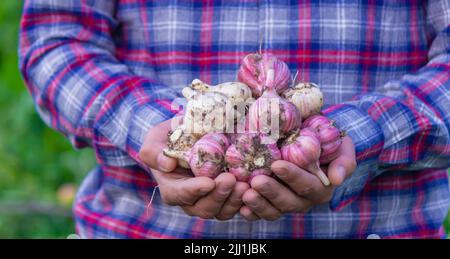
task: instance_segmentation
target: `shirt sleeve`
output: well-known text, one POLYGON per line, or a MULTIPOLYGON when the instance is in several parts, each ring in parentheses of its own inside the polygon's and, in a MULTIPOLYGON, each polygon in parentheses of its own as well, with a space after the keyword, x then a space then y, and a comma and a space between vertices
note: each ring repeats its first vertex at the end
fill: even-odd
POLYGON ((19 55, 21 72, 28 88, 35 101, 39 113, 47 124, 66 135, 76 147, 93 146, 99 162, 117 166, 124 166, 140 164, 138 153, 145 134, 149 128, 171 118, 174 114, 167 103, 177 97, 173 91, 153 78, 145 78, 134 74, 115 57, 115 46, 112 35, 118 24, 114 17, 115 1, 105 0, 82 1, 76 0, 58 1, 40 0, 25 1, 21 23, 19 55))
POLYGON ((358 96, 351 101, 330 107, 324 111, 327 116, 336 121, 337 125, 351 137, 355 145, 358 165, 352 176, 336 189, 330 204, 331 208, 336 210, 354 200, 362 190, 367 182, 388 170, 418 170, 430 168, 448 168, 450 164, 450 29, 450 9, 447 0, 437 0, 428 2, 427 11, 428 15, 427 24, 432 36, 428 53, 429 62, 415 73, 404 75, 401 79, 388 82, 374 92, 358 96))

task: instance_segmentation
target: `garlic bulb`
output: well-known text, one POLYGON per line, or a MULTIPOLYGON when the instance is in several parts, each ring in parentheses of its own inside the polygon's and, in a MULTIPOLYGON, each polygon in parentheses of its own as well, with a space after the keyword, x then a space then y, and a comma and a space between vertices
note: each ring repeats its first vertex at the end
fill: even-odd
MULTIPOLYGON (((245 102, 253 99, 251 90, 246 84, 239 82, 227 82, 219 84, 214 86, 207 84, 202 81, 198 79, 194 79, 190 85, 190 89, 197 91, 204 92, 216 92, 224 95, 228 97, 230 102, 234 103, 245 102)), ((191 96, 196 92, 191 92, 193 93, 187 94, 187 96, 191 96)))
POLYGON ((289 89, 283 92, 282 96, 287 99, 295 105, 303 116, 303 118, 307 118, 313 115, 320 113, 322 107, 324 102, 322 93, 319 88, 319 86, 313 83, 309 82, 300 82, 300 83, 289 89))
POLYGON ((307 170, 318 177, 325 186, 331 185, 328 178, 325 174, 320 168, 319 164, 319 160, 321 153, 321 145, 319 137, 314 129, 308 128, 304 128, 300 131, 298 130, 288 138, 286 139, 281 148, 282 159, 293 163, 302 168, 307 170))
POLYGON ((211 87, 211 91, 220 93, 226 95, 233 104, 237 104, 243 102, 251 102, 253 99, 251 90, 248 86, 243 83, 239 82, 225 82, 227 83, 222 83, 215 86, 211 87))
POLYGON ((189 169, 190 167, 188 162, 189 154, 191 147, 196 143, 200 136, 194 134, 186 133, 182 126, 177 128, 169 133, 168 138, 167 148, 162 151, 167 156, 174 158, 178 160, 178 166, 189 169))
POLYGON ((254 101, 250 88, 246 85, 242 83, 238 82, 228 82, 219 84, 211 88, 211 91, 220 93, 226 95, 228 98, 226 115, 227 125, 227 132, 235 131, 237 126, 238 122, 244 120, 249 107, 254 101))
POLYGON ((336 159, 339 155, 339 149, 342 143, 342 139, 345 135, 345 132, 338 129, 333 121, 324 116, 320 115, 314 115, 304 121, 303 127, 310 127, 316 129, 321 143, 322 152, 319 160, 321 164, 327 164, 336 159))
POLYGON ((246 85, 242 83, 238 82, 227 82, 219 84, 215 86, 210 85, 205 83, 198 79, 194 79, 189 87, 183 88, 183 94, 187 99, 192 99, 198 94, 210 93, 205 96, 213 95, 215 93, 226 96, 227 98, 225 106, 225 121, 224 121, 227 132, 231 132, 235 129, 237 122, 243 120, 245 116, 249 106, 254 102, 250 88, 246 85))
POLYGON ((254 97, 259 97, 267 89, 272 89, 280 94, 288 87, 291 81, 291 74, 286 63, 282 61, 272 54, 268 53, 258 54, 260 53, 253 53, 244 57, 238 73, 238 80, 244 83, 250 87, 253 93, 254 97))
POLYGON ((267 144, 264 143, 264 136, 260 134, 243 133, 238 136, 235 143, 230 146, 226 152, 225 159, 229 172, 235 175, 237 181, 250 182, 253 177, 260 174, 271 175, 270 167, 273 162, 281 159, 281 154, 276 144, 275 143, 267 144))
POLYGON ((290 131, 300 127, 301 123, 301 118, 302 116, 294 105, 288 101, 282 98, 273 90, 268 90, 263 93, 263 95, 254 102, 250 107, 248 115, 248 126, 250 131, 253 132, 272 134, 276 140, 279 136, 283 136, 290 131))
POLYGON ((303 121, 302 127, 307 127, 312 128, 317 130, 318 129, 323 126, 326 126, 334 124, 334 122, 325 116, 321 115, 314 115, 307 118, 307 119, 303 121))
POLYGON ((226 150, 230 144, 228 138, 224 134, 218 133, 208 133, 196 142, 189 153, 189 164, 192 171, 195 176, 206 176, 214 179, 220 173, 224 172, 225 164, 224 158, 226 150))
POLYGON ((186 105, 183 121, 183 125, 187 132, 202 136, 211 132, 224 132, 226 127, 226 110, 228 97, 225 95, 217 92, 197 90, 193 87, 185 87, 182 92, 185 97, 188 101, 186 105))
POLYGON ((339 154, 339 149, 342 143, 342 138, 338 138, 333 141, 329 142, 326 142, 321 145, 322 151, 319 161, 322 164, 328 164, 337 158, 338 158, 339 154))

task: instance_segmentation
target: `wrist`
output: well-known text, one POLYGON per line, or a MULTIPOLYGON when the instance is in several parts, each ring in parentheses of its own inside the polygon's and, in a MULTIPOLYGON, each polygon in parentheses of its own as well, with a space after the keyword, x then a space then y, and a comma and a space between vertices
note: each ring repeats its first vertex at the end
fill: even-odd
POLYGON ((357 166, 353 174, 334 190, 332 198, 330 202, 330 208, 335 211, 351 203, 360 193, 368 181, 372 178, 373 172, 376 169, 379 156, 383 148, 384 142, 383 132, 379 125, 367 114, 357 107, 351 104, 342 104, 329 107, 323 111, 324 115, 335 121, 336 125, 340 130, 344 130, 351 139, 355 147, 357 166))

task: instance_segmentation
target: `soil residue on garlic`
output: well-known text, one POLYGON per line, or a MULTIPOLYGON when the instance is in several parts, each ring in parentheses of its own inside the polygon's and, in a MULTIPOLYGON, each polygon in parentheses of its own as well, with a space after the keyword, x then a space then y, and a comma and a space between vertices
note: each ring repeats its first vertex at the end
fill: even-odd
POLYGON ((198 168, 202 167, 206 162, 210 162, 220 166, 221 168, 225 168, 225 164, 224 157, 219 154, 215 153, 213 154, 206 152, 202 150, 199 150, 197 155, 198 155, 197 163, 194 165, 198 168))
POLYGON ((168 140, 167 144, 168 148, 172 150, 183 151, 189 150, 195 143, 199 138, 192 134, 185 133, 182 129, 178 128, 168 133, 168 140))
POLYGON ((181 127, 169 132, 168 135, 167 148, 163 150, 163 154, 170 157, 177 159, 180 166, 184 168, 189 168, 187 160, 188 153, 192 146, 198 141, 199 137, 193 134, 186 133, 181 127))
POLYGON ((261 138, 257 135, 250 137, 250 143, 240 142, 236 143, 236 148, 240 153, 244 155, 244 162, 243 166, 250 175, 252 171, 258 169, 269 169, 273 159, 269 150, 267 146, 261 143, 261 138))

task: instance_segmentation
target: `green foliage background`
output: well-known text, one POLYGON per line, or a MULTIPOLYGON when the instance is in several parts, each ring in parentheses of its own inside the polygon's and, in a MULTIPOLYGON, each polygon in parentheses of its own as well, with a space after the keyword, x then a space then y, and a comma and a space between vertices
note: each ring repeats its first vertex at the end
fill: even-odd
POLYGON ((95 161, 92 150, 86 149, 76 152, 62 135, 45 126, 35 111, 33 103, 23 83, 18 69, 17 44, 22 1, 0 1, 0 98, 0 232, 0 238, 45 238, 49 237, 66 238, 69 234, 74 233, 74 224, 70 213, 71 209, 70 203, 60 201, 56 191, 64 184, 73 184, 78 185, 89 170, 93 168, 95 161), (46 209, 43 213, 34 211, 33 207, 51 204, 51 209, 46 209), (15 212, 11 209, 11 203, 24 208, 31 207, 27 210, 15 212))
MULTIPOLYGON (((64 137, 44 125, 36 113, 31 99, 23 83, 18 70, 17 49, 18 30, 20 18, 22 1, 0 1, 0 119, 0 238, 66 238, 69 234, 74 233, 74 224, 70 212, 70 203, 63 201, 58 191, 62 186, 73 185, 77 186, 86 174, 95 164, 93 152, 89 149, 75 151, 64 137), (36 207, 44 206, 44 210, 36 211, 36 207)), ((447 233, 450 233, 450 215, 446 222, 447 233)))

